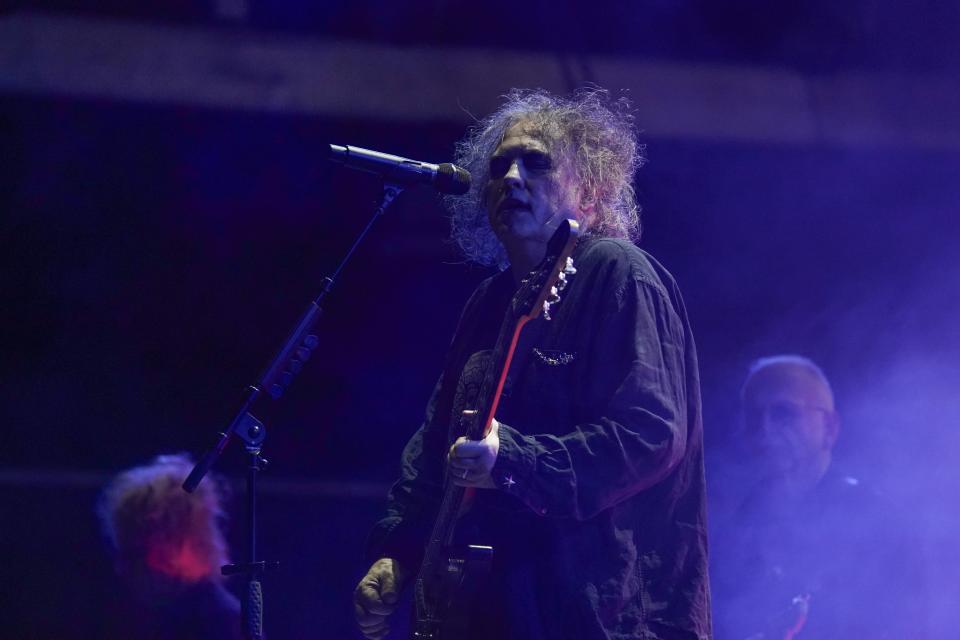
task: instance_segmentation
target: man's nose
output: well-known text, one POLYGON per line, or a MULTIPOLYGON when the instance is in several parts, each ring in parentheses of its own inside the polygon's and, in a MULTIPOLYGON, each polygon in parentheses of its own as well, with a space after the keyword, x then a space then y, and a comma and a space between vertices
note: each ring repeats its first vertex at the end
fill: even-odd
POLYGON ((766 407, 758 408, 755 407, 748 411, 744 418, 747 430, 756 437, 764 438, 776 432, 779 426, 776 421, 771 417, 771 413, 766 407))
POLYGON ((523 177, 519 159, 515 159, 510 164, 503 178, 504 182, 511 185, 519 185, 523 183, 523 177))
POLYGON ((771 417, 770 411, 766 410, 763 413, 760 423, 760 432, 764 438, 768 438, 774 435, 778 431, 781 426, 775 419, 771 417))

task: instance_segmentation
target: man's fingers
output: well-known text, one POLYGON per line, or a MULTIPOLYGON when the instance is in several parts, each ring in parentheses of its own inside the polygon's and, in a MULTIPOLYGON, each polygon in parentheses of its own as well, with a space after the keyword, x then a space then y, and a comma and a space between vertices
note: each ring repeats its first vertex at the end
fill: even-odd
POLYGON ((452 443, 448 451, 448 459, 452 460, 465 457, 467 449, 461 449, 461 446, 471 441, 467 440, 464 436, 460 436, 454 443, 452 443))
POLYGON ((382 640, 389 632, 389 627, 385 628, 375 632, 362 632, 369 640, 382 640))
POLYGON ((364 606, 356 602, 354 604, 354 614, 358 625, 362 627, 369 627, 369 626, 381 623, 387 619, 387 615, 383 614, 373 613, 367 610, 364 606))
POLYGON ((355 599, 354 606, 354 610, 355 618, 358 624, 363 624, 368 618, 369 620, 369 615, 365 608, 363 607, 355 599))
POLYGON ((463 460, 474 459, 486 453, 488 447, 481 441, 459 440, 452 446, 451 458, 455 460, 463 460))
POLYGON ((353 600, 355 617, 361 633, 370 640, 382 640, 389 632, 388 617, 395 610, 399 597, 399 589, 401 577, 399 564, 395 560, 388 558, 381 558, 373 564, 367 574, 358 584, 354 592, 353 600))
POLYGON ((390 571, 380 575, 380 595, 382 602, 388 605, 395 605, 398 599, 397 586, 394 572, 390 571))
POLYGON ((358 621, 358 625, 363 633, 365 634, 378 632, 385 629, 389 629, 386 617, 377 617, 376 620, 363 622, 358 621))
POLYGON ((386 603, 382 600, 381 595, 375 583, 364 581, 359 586, 356 600, 358 604, 364 608, 367 613, 383 616, 391 614, 396 607, 392 604, 386 603))
POLYGON ((372 602, 364 605, 365 608, 368 613, 379 616, 389 616, 395 609, 394 605, 387 604, 380 602, 372 602))
POLYGON ((387 635, 389 631, 389 626, 385 625, 377 628, 371 628, 367 629, 361 628, 361 633, 367 638, 371 640, 379 640, 387 635))
POLYGON ((451 459, 450 463, 450 467, 459 471, 462 473, 463 470, 472 470, 477 468, 481 464, 481 460, 474 458, 469 459, 451 459))
POLYGON ((460 436, 450 448, 448 454, 448 469, 449 477, 455 485, 465 487, 490 487, 494 486, 489 474, 497 455, 496 449, 491 449, 490 440, 472 441, 460 436))
POLYGON ((369 604, 379 602, 380 596, 376 582, 368 576, 358 584, 355 594, 355 600, 364 607, 369 610, 369 604))

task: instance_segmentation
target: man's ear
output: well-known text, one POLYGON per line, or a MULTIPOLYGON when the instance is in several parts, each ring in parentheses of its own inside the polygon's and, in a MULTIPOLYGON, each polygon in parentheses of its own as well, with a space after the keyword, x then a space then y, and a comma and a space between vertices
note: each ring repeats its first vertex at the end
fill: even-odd
POLYGON ((591 194, 583 194, 580 200, 578 215, 581 223, 585 228, 589 228, 595 220, 597 214, 595 197, 591 194))
POLYGON ((840 419, 839 415, 836 411, 832 411, 825 416, 825 430, 826 428, 825 439, 827 449, 832 449, 837 440, 840 429, 840 419))

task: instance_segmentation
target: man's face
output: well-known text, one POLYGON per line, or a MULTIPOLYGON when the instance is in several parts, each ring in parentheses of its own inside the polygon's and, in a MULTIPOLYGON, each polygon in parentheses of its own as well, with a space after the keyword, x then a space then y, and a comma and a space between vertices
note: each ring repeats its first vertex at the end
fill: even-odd
POLYGON ((562 220, 568 217, 582 219, 580 207, 581 194, 579 184, 570 162, 559 154, 555 146, 526 122, 521 120, 509 128, 490 159, 490 178, 485 191, 485 197, 490 225, 509 253, 513 248, 545 245, 562 220))
POLYGON ((781 363, 767 366, 754 374, 745 385, 743 413, 747 448, 758 457, 762 475, 768 480, 781 480, 794 485, 808 485, 820 479, 830 462, 831 451, 838 432, 838 421, 829 389, 804 366, 791 363, 781 363))

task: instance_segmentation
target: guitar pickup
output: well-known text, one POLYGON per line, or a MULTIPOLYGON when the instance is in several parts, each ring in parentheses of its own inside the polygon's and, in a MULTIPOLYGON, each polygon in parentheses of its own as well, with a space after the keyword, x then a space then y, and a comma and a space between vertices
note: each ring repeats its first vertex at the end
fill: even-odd
POLYGON ((457 548, 452 550, 448 557, 447 568, 447 573, 468 574, 472 574, 475 572, 482 574, 487 572, 492 564, 493 552, 493 547, 482 545, 468 545, 464 547, 457 548))

